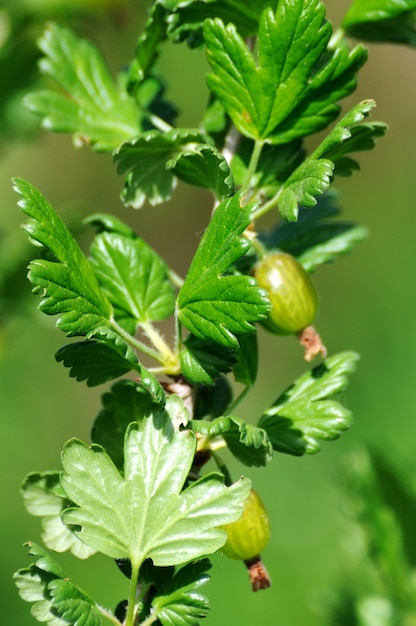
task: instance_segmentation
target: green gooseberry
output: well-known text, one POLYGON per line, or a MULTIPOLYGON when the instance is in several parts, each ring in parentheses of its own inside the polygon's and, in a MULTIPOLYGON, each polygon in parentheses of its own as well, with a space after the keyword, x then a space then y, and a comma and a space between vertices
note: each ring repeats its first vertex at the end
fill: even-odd
POLYGON ((312 324, 318 310, 318 295, 315 287, 309 275, 298 261, 288 253, 278 252, 267 256, 256 265, 254 274, 260 286, 265 289, 271 302, 271 309, 268 317, 262 324, 271 332, 281 335, 290 335, 299 333, 312 324))

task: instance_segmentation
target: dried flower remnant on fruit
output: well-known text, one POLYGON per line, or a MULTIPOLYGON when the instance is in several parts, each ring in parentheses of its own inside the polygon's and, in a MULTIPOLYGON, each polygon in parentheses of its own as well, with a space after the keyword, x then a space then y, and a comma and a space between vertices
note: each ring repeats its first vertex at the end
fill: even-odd
POLYGON ((237 560, 242 560, 246 566, 249 574, 251 586, 253 591, 270 588, 271 582, 268 573, 261 559, 260 555, 261 551, 265 548, 270 538, 270 523, 268 514, 262 501, 256 491, 252 489, 244 504, 243 516, 238 520, 222 527, 227 532, 228 538, 226 543, 223 547, 224 554, 230 558, 237 560))

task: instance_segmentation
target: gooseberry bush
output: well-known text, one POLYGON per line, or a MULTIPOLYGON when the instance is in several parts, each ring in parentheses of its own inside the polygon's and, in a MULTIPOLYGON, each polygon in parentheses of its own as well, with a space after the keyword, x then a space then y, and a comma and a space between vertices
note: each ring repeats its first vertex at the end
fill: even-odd
POLYGON ((359 358, 353 350, 334 354, 314 326, 319 297, 310 274, 354 248, 367 234, 364 226, 339 219, 338 195, 330 188, 335 177, 351 175, 359 166, 353 153, 374 148, 375 140, 385 134, 386 124, 369 119, 375 104, 371 99, 357 103, 341 115, 341 101, 353 93, 359 72, 367 60, 367 49, 353 37, 408 42, 412 35, 411 19, 416 3, 404 2, 360 0, 353 2, 340 28, 334 31, 320 0, 156 0, 149 5, 147 20, 131 62, 113 79, 98 48, 61 25, 49 23, 39 41, 41 72, 48 80, 46 89, 27 94, 25 102, 49 131, 72 134, 75 144, 111 154, 123 182, 121 198, 125 206, 148 211, 172 198, 177 181, 205 189, 212 198, 212 214, 184 278, 118 216, 98 213, 85 220, 95 233, 89 251, 84 253, 56 211, 38 189, 18 177, 14 181, 28 236, 42 251, 30 264, 28 276, 44 313, 58 317, 56 326, 72 339, 54 355, 72 377, 91 386, 110 384, 102 398, 102 409, 92 423, 90 443, 73 438, 64 445, 61 469, 29 474, 22 487, 27 511, 42 518, 44 546, 28 543, 32 563, 15 574, 16 586, 37 620, 55 626, 96 626, 104 621, 126 625, 196 625, 208 614, 209 602, 201 588, 208 580, 209 556, 219 550, 247 565, 253 590, 267 589, 271 582, 260 554, 270 537, 270 519, 246 472, 272 462, 275 452, 298 456, 318 453, 323 442, 335 440, 351 425, 352 416, 337 397, 345 390, 359 358), (209 66, 207 106, 196 129, 175 126, 176 106, 167 100, 157 60, 166 42, 204 48, 209 66), (300 342, 299 359, 319 360, 248 423, 237 414, 239 405, 249 392, 255 393, 259 358, 257 333, 271 332, 278 352, 280 335, 291 335, 300 342), (114 560, 126 577, 126 593, 117 607, 102 607, 66 575, 54 554, 66 551, 83 560, 98 552, 114 560), (234 481, 223 458, 226 448, 241 464, 241 477, 234 481), (321 132, 313 150, 306 150, 305 137, 321 132), (172 336, 163 335, 159 322, 172 321, 172 336), (262 217, 274 215, 273 225, 264 229, 262 217))

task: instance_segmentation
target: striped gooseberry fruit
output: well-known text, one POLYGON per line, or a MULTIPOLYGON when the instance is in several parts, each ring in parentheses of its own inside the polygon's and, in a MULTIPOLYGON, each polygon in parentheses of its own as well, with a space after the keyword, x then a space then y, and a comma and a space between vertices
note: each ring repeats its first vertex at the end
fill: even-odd
POLYGON ((312 324, 318 310, 318 295, 312 279, 300 263, 292 255, 278 251, 267 256, 256 265, 254 272, 256 278, 260 286, 265 289, 271 302, 271 309, 267 318, 262 324, 271 332, 281 335, 296 335, 305 350, 305 360, 310 361, 318 354, 326 357, 326 349, 312 324))
POLYGON ((267 544, 270 538, 270 523, 268 514, 264 505, 256 491, 251 489, 249 495, 244 504, 242 517, 236 521, 222 527, 227 533, 227 540, 222 549, 225 555, 232 559, 238 560, 242 560, 245 564, 248 570, 253 591, 256 591, 270 587, 270 579, 266 569, 261 561, 260 554, 267 544))
POLYGON ((290 335, 299 333, 313 322, 318 308, 318 295, 312 280, 303 267, 294 257, 286 253, 279 252, 270 254, 260 261, 255 268, 255 276, 260 286, 266 290, 272 305, 268 318, 263 322, 264 326, 273 333, 284 335, 290 335))

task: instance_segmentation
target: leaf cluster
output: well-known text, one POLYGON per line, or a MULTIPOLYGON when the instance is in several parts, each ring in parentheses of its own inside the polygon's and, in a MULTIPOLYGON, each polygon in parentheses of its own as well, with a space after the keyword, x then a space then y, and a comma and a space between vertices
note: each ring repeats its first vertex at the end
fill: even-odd
MULTIPOLYGON (((98 551, 117 561, 129 580, 128 598, 112 613, 98 606, 65 576, 58 565, 40 547, 30 547, 36 562, 16 574, 16 581, 23 599, 32 602, 35 618, 48 623, 94 626, 104 617, 131 626, 136 623, 196 626, 208 611, 207 599, 198 590, 208 579, 209 562, 205 557, 223 547, 227 535, 221 527, 238 519, 251 485, 246 477, 233 482, 218 452, 223 447, 248 468, 265 466, 277 451, 295 456, 318 453, 323 442, 337 439, 352 423, 351 413, 339 401, 359 358, 351 350, 332 355, 303 374, 250 424, 236 415, 237 405, 255 385, 258 369, 257 327, 267 319, 272 303, 252 274, 256 262, 271 251, 282 250, 294 255, 309 273, 353 249, 366 235, 365 227, 339 219, 338 197, 330 188, 335 176, 348 176, 360 168, 355 153, 372 148, 388 127, 368 119, 375 104, 371 99, 358 103, 338 120, 342 100, 353 92, 368 52, 361 43, 355 46, 344 35, 334 36, 321 0, 157 0, 151 4, 132 62, 113 78, 99 49, 67 28, 50 23, 39 41, 41 72, 54 87, 28 94, 26 104, 50 131, 72 134, 75 145, 110 154, 124 182, 121 198, 124 205, 139 208, 169 201, 178 181, 210 191, 214 202, 212 214, 184 279, 166 264, 161 255, 120 219, 107 214, 92 215, 86 223, 95 230, 88 252, 83 251, 56 211, 37 189, 22 179, 14 179, 29 239, 40 247, 40 257, 30 262, 28 276, 43 312, 57 317, 57 326, 71 339, 55 355, 72 377, 91 386, 112 382, 91 430, 92 445, 74 438, 64 445, 61 472, 31 473, 22 487, 27 510, 42 519, 44 543, 57 553, 68 550, 82 559, 98 551), (165 43, 183 43, 204 48, 210 69, 206 79, 210 97, 198 128, 176 127, 176 107, 167 100, 157 61, 165 43), (275 208, 276 225, 260 233, 257 221, 275 208), (167 341, 158 324, 171 320, 174 338, 167 341), (323 138, 308 152, 305 137, 321 132, 323 138), (211 458, 219 471, 201 474, 202 464, 211 458), (243 389, 234 400, 230 374, 243 389)), ((343 25, 350 34, 368 16, 358 0, 354 1, 343 25)), ((410 22, 411 6, 393 16, 392 2, 386 1, 387 19, 410 22)))

